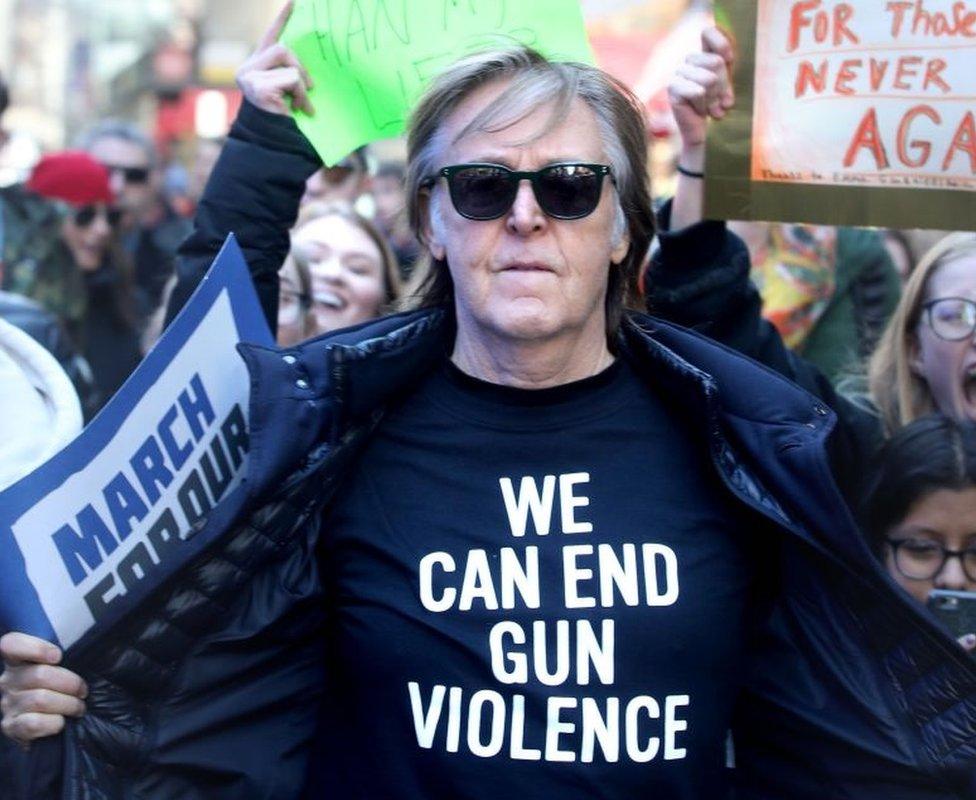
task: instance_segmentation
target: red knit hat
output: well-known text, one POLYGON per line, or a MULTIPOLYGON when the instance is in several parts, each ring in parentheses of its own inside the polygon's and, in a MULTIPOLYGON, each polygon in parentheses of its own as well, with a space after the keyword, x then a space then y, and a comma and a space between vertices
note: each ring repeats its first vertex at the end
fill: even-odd
POLYGON ((44 155, 35 167, 27 183, 27 188, 44 197, 61 200, 75 206, 83 206, 97 203, 112 204, 115 198, 110 187, 110 175, 107 169, 83 151, 65 151, 44 155))

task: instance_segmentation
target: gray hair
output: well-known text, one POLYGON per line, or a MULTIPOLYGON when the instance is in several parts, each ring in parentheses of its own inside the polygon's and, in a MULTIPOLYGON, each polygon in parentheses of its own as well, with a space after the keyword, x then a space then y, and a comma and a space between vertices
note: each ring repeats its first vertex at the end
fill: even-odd
POLYGON ((150 168, 155 168, 157 164, 157 153, 156 146, 148 135, 137 125, 127 121, 115 119, 109 119, 98 122, 87 128, 76 138, 75 143, 76 148, 90 152, 96 141, 107 138, 119 139, 140 146, 147 158, 147 163, 150 168))
MULTIPOLYGON (((499 132, 511 127, 541 107, 550 106, 551 111, 545 124, 533 137, 515 144, 527 144, 546 135, 567 118, 577 97, 593 110, 599 127, 603 147, 612 168, 617 192, 614 239, 618 244, 626 231, 630 237, 630 249, 619 267, 608 266, 607 323, 611 343, 625 306, 636 304, 638 276, 654 231, 646 158, 646 129, 641 104, 623 84, 595 67, 573 62, 551 62, 530 47, 518 45, 464 56, 434 79, 413 113, 409 128, 406 186, 409 220, 416 237, 423 242, 424 180, 443 165, 437 162, 446 145, 443 123, 468 95, 477 89, 498 80, 508 79, 511 83, 456 136, 455 142, 474 132, 499 132)), ((453 286, 446 264, 427 254, 416 289, 416 304, 425 306, 448 303, 453 300, 453 286)))

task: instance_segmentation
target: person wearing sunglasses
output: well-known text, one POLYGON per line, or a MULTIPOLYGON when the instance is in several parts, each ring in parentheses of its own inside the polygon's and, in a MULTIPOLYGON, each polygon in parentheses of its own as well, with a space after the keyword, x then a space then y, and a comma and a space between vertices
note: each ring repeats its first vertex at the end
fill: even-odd
MULTIPOLYGON (((972 794, 975 753, 955 739, 976 699, 967 656, 894 586, 858 536, 830 476, 832 412, 781 377, 698 335, 635 311, 637 279, 653 234, 643 109, 626 88, 593 66, 548 61, 531 49, 517 46, 467 55, 436 76, 411 116, 407 165, 408 216, 427 253, 411 309, 281 349, 242 347, 252 377, 247 486, 210 516, 219 542, 92 653, 57 669, 58 649, 16 633, 2 639, 4 733, 25 743, 57 733, 66 725, 63 783, 78 795, 108 779, 122 794, 198 798, 549 798, 556 796, 703 798, 824 798, 943 800, 972 794), (942 646, 941 683, 929 684, 916 671, 942 646), (736 770, 726 769, 728 729, 735 735, 736 770)), ((289 115, 293 106, 312 113, 306 75, 293 53, 277 43, 290 3, 238 75, 245 102, 207 189, 180 270, 186 284, 201 273, 229 229, 237 233, 271 324, 278 310, 278 274, 306 180, 321 164, 289 115)), ((57 778, 57 769, 30 773, 39 780, 57 778)))
POLYGON ((35 168, 25 187, 34 195, 62 204, 63 211, 58 252, 64 257, 48 259, 31 270, 15 269, 9 285, 10 290, 33 298, 60 317, 89 365, 103 403, 111 397, 141 360, 141 351, 136 330, 136 304, 131 285, 131 266, 118 240, 123 211, 117 206, 107 170, 83 151, 65 151, 46 155, 35 168), (67 295, 72 303, 66 307, 60 300, 67 295))
POLYGON ((111 187, 119 209, 123 212, 119 239, 133 266, 133 288, 137 303, 136 310, 139 326, 143 326, 160 305, 164 288, 173 274, 175 254, 180 244, 190 232, 190 222, 179 215, 164 195, 158 168, 158 155, 155 144, 137 125, 123 120, 105 119, 84 130, 75 143, 108 169, 111 187))

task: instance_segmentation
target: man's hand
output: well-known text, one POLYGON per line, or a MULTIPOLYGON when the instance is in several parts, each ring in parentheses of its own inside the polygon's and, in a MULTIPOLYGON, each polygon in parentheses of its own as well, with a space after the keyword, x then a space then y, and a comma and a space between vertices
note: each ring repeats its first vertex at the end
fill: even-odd
POLYGON ((9 633, 0 638, 0 656, 3 660, 4 670, 0 677, 0 726, 4 735, 23 745, 29 744, 32 740, 57 734, 63 729, 66 717, 78 717, 84 714, 88 689, 83 679, 74 673, 57 665, 61 661, 62 653, 56 646, 35 637, 20 633, 9 633))
POLYGON ((256 50, 239 69, 236 76, 237 84, 248 101, 259 108, 272 113, 290 115, 292 108, 300 109, 311 115, 315 113, 307 92, 313 87, 311 78, 296 56, 286 47, 277 41, 292 12, 293 0, 288 1, 262 38, 256 50))

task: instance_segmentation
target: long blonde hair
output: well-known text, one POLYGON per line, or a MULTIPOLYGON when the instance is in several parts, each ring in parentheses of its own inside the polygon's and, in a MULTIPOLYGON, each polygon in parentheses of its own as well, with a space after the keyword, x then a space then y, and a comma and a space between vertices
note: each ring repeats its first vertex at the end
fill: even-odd
POLYGON ((868 373, 870 392, 879 411, 887 434, 923 416, 936 410, 931 391, 926 381, 913 370, 911 363, 917 344, 917 330, 922 317, 923 305, 927 299, 930 279, 941 266, 962 258, 976 256, 976 233, 955 233, 944 238, 924 255, 906 283, 899 303, 870 361, 868 373))

